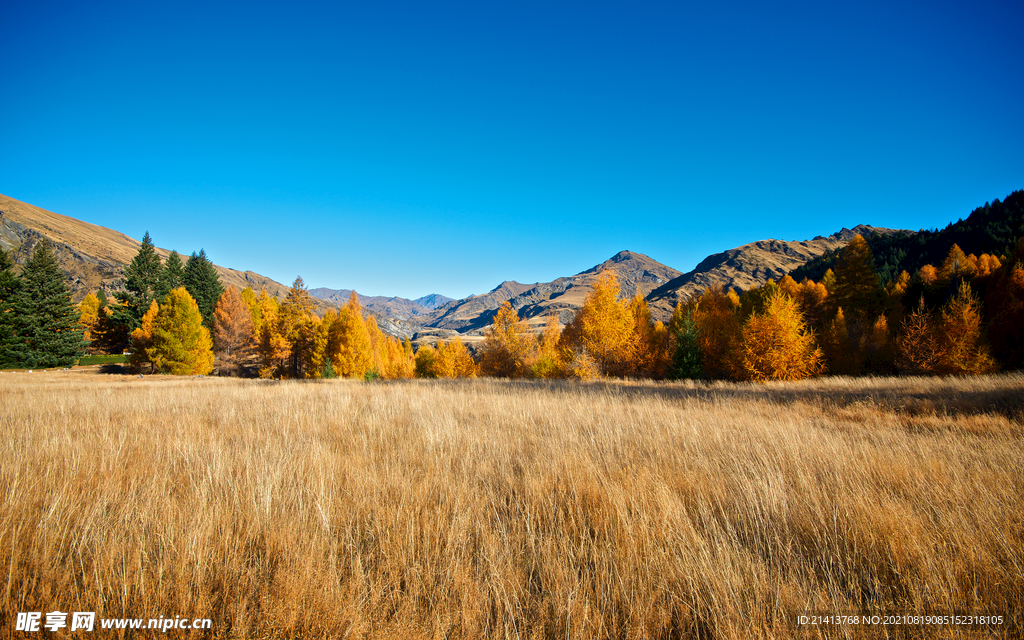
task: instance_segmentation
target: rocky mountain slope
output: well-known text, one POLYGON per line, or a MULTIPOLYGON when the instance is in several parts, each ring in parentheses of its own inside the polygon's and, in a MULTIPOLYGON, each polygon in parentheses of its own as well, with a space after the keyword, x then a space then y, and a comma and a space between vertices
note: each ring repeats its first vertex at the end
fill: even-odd
POLYGON ((784 275, 825 252, 843 247, 856 235, 868 236, 872 234, 888 235, 898 231, 889 229, 859 225, 851 229, 844 229, 827 237, 818 236, 811 240, 802 241, 762 240, 708 256, 693 270, 677 277, 654 290, 646 297, 654 318, 665 321, 670 317, 677 303, 703 291, 707 286, 720 285, 726 288, 749 289, 763 284, 770 278, 777 281, 784 275))

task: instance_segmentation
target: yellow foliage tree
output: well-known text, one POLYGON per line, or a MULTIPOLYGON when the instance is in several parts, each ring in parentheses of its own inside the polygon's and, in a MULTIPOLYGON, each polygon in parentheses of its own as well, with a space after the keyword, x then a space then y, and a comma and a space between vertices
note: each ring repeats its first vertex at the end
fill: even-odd
POLYGON ((521 321, 509 302, 505 301, 497 311, 490 327, 485 333, 485 339, 481 351, 480 371, 484 375, 499 377, 518 378, 529 375, 533 364, 537 357, 538 346, 536 337, 530 327, 525 321, 521 321))
POLYGON ((558 346, 562 331, 557 314, 552 314, 547 317, 544 329, 538 341, 537 357, 532 367, 532 376, 538 378, 554 378, 564 376, 564 371, 559 359, 559 353, 558 346))
POLYGON ((175 375, 204 375, 212 372, 214 357, 210 333, 202 323, 202 317, 197 304, 184 287, 178 287, 167 294, 153 322, 152 345, 147 350, 150 360, 157 370, 175 375))
POLYGON ((938 353, 936 370, 940 373, 965 374, 980 374, 994 371, 997 367, 986 346, 980 343, 981 331, 981 310, 980 305, 966 280, 962 280, 956 296, 950 299, 942 308, 937 327, 938 353))
POLYGON ((420 347, 415 353, 415 363, 414 372, 416 377, 423 378, 434 378, 438 377, 436 368, 437 350, 429 344, 420 347))
POLYGON ((78 308, 80 316, 79 323, 83 330, 83 336, 86 341, 90 343, 88 348, 90 353, 95 353, 93 343, 97 337, 95 334, 100 320, 100 302, 98 298, 95 294, 90 293, 79 303, 78 308))
POLYGON ((262 366, 259 372, 260 378, 268 378, 279 374, 285 363, 290 357, 290 345, 288 341, 281 333, 281 325, 279 321, 279 310, 280 306, 276 298, 270 296, 264 288, 258 299, 260 321, 258 330, 254 329, 256 335, 262 366))
POLYGON ((293 283, 285 300, 280 307, 278 315, 278 334, 287 341, 289 347, 288 374, 296 378, 318 376, 320 372, 313 365, 313 354, 319 319, 314 313, 315 304, 300 276, 293 283))
POLYGON ((435 377, 446 378, 476 377, 477 367, 470 353, 458 336, 447 342, 439 342, 434 363, 435 377))
POLYGON ((357 295, 353 290, 347 303, 339 312, 338 319, 332 324, 329 336, 328 352, 333 363, 333 367, 338 376, 361 379, 374 367, 373 346, 367 325, 363 317, 357 295))
MULTIPOLYGON (((618 300, 619 284, 613 272, 606 270, 600 274, 583 304, 562 333, 560 348, 563 362, 575 362, 579 365, 593 361, 601 375, 626 375, 628 368, 628 350, 634 324, 628 303, 618 300)), ((571 367, 583 371, 586 367, 571 367)))
POLYGON ((159 312, 158 302, 152 300, 149 308, 142 318, 140 327, 136 328, 130 335, 130 341, 132 352, 129 362, 131 369, 139 372, 145 364, 149 364, 152 372, 152 363, 149 352, 152 345, 153 332, 156 318, 159 312))
POLYGON ((823 354, 815 344, 814 337, 807 329, 797 304, 782 291, 778 291, 766 300, 764 314, 753 314, 742 327, 742 341, 743 363, 748 376, 755 381, 780 380, 798 380, 821 374, 824 368, 823 354))

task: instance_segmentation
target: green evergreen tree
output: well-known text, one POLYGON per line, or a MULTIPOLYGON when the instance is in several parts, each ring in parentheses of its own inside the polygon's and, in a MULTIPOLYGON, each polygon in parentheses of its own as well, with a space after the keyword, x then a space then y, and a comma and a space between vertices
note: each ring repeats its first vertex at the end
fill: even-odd
MULTIPOLYGON (((678 320, 674 317, 671 326, 672 334, 675 340, 675 348, 669 368, 669 379, 700 379, 704 378, 703 359, 698 339, 698 332, 690 311, 686 310, 680 316, 678 320)), ((681 304, 676 310, 682 309, 681 304)))
POLYGON ((48 242, 43 241, 36 246, 31 258, 22 271, 19 288, 14 297, 14 338, 10 355, 20 367, 39 368, 71 365, 84 353, 86 348, 77 308, 72 304, 69 289, 48 242))
POLYGON ((212 329, 214 319, 213 314, 217 301, 225 291, 214 266, 202 248, 197 255, 194 251, 186 263, 182 276, 182 283, 197 304, 203 319, 203 323, 208 329, 212 329))
POLYGON ((14 357, 14 344, 15 318, 13 306, 15 297, 20 285, 20 281, 13 272, 13 262, 7 253, 0 248, 0 368, 17 366, 14 357))
POLYGON ((115 293, 115 297, 122 304, 114 309, 114 321, 118 324, 124 325, 129 333, 140 326, 142 317, 156 297, 161 271, 161 262, 147 230, 145 234, 139 251, 124 271, 124 290, 115 293))
POLYGON ((183 285, 183 281, 184 267, 180 255, 175 251, 171 251, 159 275, 156 289, 155 296, 158 301, 162 301, 171 290, 183 285))

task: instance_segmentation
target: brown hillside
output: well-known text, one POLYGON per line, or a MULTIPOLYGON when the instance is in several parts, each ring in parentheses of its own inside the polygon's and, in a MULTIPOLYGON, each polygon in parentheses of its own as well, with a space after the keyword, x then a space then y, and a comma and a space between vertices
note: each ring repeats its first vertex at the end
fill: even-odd
MULTIPOLYGON (((67 273, 74 301, 80 300, 88 293, 102 288, 109 293, 123 289, 123 270, 138 252, 141 242, 116 231, 49 211, 0 194, 0 247, 12 253, 16 263, 25 264, 37 242, 44 238, 51 242, 62 269, 67 273)), ((240 288, 249 286, 258 291, 264 287, 273 295, 284 296, 289 287, 257 273, 232 269, 215 265, 222 282, 240 288)), ((171 251, 157 248, 161 258, 165 259, 171 251)))

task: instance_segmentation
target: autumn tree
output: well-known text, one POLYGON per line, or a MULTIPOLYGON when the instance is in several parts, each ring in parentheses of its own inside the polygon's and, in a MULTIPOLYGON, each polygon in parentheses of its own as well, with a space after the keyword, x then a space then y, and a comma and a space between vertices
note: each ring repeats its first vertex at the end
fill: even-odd
POLYGON ((153 334, 155 327, 156 318, 159 312, 159 305, 155 299, 150 302, 150 307, 143 316, 139 327, 132 331, 129 337, 131 350, 131 355, 129 361, 130 368, 134 371, 138 372, 143 370, 144 365, 149 365, 149 371, 153 372, 153 364, 150 357, 150 351, 153 345, 153 334))
POLYGON ((438 377, 436 365, 437 355, 437 350, 429 344, 419 347, 415 353, 415 363, 414 370, 416 378, 434 378, 438 377))
POLYGON ((563 361, 581 364, 593 360, 601 375, 624 375, 628 365, 628 348, 634 326, 634 321, 627 302, 618 301, 619 284, 613 272, 607 270, 599 275, 584 303, 562 333, 560 348, 563 354, 563 361))
POLYGON ((149 359, 157 370, 174 375, 206 375, 212 371, 214 359, 210 334, 205 326, 198 306, 183 286, 169 292, 165 298, 165 303, 160 306, 153 324, 152 345, 148 350, 149 359))
POLYGON ((932 316, 926 307, 922 296, 917 307, 910 315, 905 318, 897 335, 895 346, 895 366, 900 373, 920 375, 933 373, 936 369, 938 358, 938 345, 933 327, 932 316))
POLYGON ((333 363, 334 370, 339 376, 352 378, 363 379, 373 366, 373 348, 369 332, 363 317, 357 294, 353 290, 348 301, 339 311, 338 318, 330 328, 328 352, 333 363))
POLYGON ((235 287, 228 287, 217 302, 214 311, 214 321, 213 340, 215 355, 219 362, 221 372, 228 375, 239 375, 244 364, 252 354, 255 348, 250 311, 235 287))
POLYGON ((471 355, 465 345, 459 337, 455 336, 449 342, 439 341, 436 351, 436 357, 433 364, 435 377, 446 378, 476 377, 477 367, 471 355))
POLYGON ((260 323, 258 331, 254 330, 261 363, 259 374, 260 378, 269 378, 279 375, 290 357, 290 345, 287 339, 281 333, 281 324, 279 320, 280 305, 275 297, 270 296, 264 287, 261 292, 257 302, 259 310, 260 323))
POLYGON ((625 374, 636 377, 661 379, 666 376, 668 365, 668 332, 662 322, 654 322, 646 301, 639 292, 629 303, 629 310, 633 324, 626 347, 626 354, 623 370, 625 374))
POLYGON ((197 304, 202 316, 204 324, 209 329, 213 326, 213 309, 223 292, 224 288, 215 267, 206 255, 202 248, 197 255, 194 251, 187 261, 182 272, 181 283, 188 291, 197 304))
POLYGON ((521 321, 509 302, 505 301, 497 311, 490 327, 485 333, 484 343, 480 350, 481 354, 480 370, 483 375, 500 377, 517 378, 529 375, 537 354, 537 341, 530 327, 525 321, 521 321))
POLYGON ((558 316, 552 313, 546 319, 544 328, 538 340, 537 356, 532 366, 531 375, 536 378, 553 378, 562 377, 564 373, 559 357, 558 346, 562 332, 558 316))
POLYGON ((807 329, 797 304, 782 291, 778 291, 765 301, 764 313, 756 313, 747 320, 742 329, 742 359, 746 372, 750 378, 757 381, 778 380, 798 380, 820 374, 824 368, 822 351, 815 345, 814 336, 807 329))
POLYGON ((734 292, 727 293, 720 285, 706 288, 697 303, 693 315, 693 321, 696 326, 704 371, 707 376, 713 378, 744 377, 743 368, 739 353, 739 344, 741 336, 741 327, 738 316, 740 301, 734 292))
POLYGON ((312 365, 315 337, 319 320, 314 314, 315 304, 301 277, 297 277, 290 288, 287 296, 280 306, 277 319, 279 335, 288 343, 289 352, 288 375, 297 378, 309 377, 319 372, 312 365))
POLYGON ((941 309, 937 327, 938 353, 936 370, 940 373, 965 374, 976 374, 992 372, 996 369, 995 363, 985 345, 981 343, 981 306, 966 280, 962 280, 955 295, 941 309))
POLYGON ((100 303, 98 297, 94 294, 90 293, 85 296, 78 306, 79 316, 79 325, 83 331, 83 336, 87 343, 89 352, 95 353, 96 330, 100 320, 100 303))

